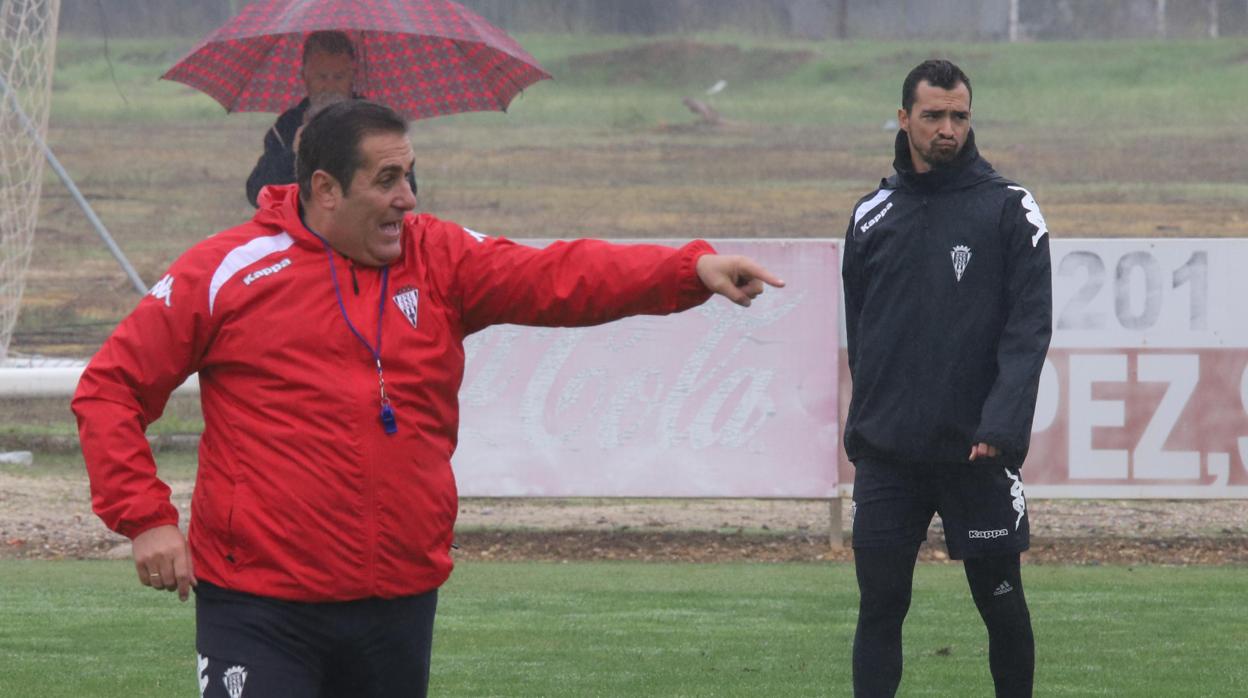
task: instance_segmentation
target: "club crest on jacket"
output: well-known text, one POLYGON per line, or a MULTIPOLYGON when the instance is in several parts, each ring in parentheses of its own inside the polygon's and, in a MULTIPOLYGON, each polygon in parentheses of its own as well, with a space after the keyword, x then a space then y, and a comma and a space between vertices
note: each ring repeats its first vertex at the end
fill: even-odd
POLYGON ((407 319, 414 329, 417 327, 419 290, 410 286, 404 286, 393 296, 393 300, 407 319))
POLYGON ((962 245, 952 247, 951 256, 953 265, 957 281, 960 281, 972 255, 970 248, 962 245))

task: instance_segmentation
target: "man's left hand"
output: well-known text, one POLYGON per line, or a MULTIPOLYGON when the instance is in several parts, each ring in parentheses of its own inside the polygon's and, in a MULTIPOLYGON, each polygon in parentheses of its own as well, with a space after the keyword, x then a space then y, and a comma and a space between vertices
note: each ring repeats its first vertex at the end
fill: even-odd
POLYGON ((972 447, 969 457, 969 461, 974 461, 980 458, 992 458, 998 456, 1000 452, 999 449, 986 443, 980 442, 972 447))
POLYGON ((746 307, 750 306, 752 299, 763 293, 766 284, 777 288, 784 287, 786 283, 748 257, 736 255, 705 254, 697 259, 696 270, 699 278, 708 289, 727 298, 737 304, 746 307))

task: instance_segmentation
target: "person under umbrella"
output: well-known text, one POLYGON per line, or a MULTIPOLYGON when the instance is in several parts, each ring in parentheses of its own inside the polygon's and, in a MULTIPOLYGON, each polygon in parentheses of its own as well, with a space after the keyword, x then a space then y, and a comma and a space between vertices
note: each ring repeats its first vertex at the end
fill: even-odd
POLYGON ((248 201, 256 208, 260 188, 271 184, 288 184, 295 181, 295 156, 296 140, 309 115, 311 105, 353 97, 352 86, 355 68, 355 50, 349 38, 343 32, 323 31, 309 34, 303 46, 301 76, 308 95, 295 106, 283 112, 265 135, 263 152, 247 180, 246 191, 248 201))
POLYGON ((274 182, 293 182, 293 158, 295 134, 320 95, 354 96, 385 104, 409 120, 476 111, 505 111, 513 98, 531 84, 551 77, 514 39, 466 7, 451 0, 255 0, 203 40, 161 76, 185 84, 212 96, 229 112, 263 111, 282 114, 266 136, 265 152, 248 182, 248 200, 256 205, 261 187, 274 182))
MULTIPOLYGON (((296 105, 282 113, 264 136, 264 150, 246 181, 246 196, 252 207, 258 207, 259 190, 268 185, 289 184, 295 182, 295 155, 303 126, 320 110, 336 102, 356 97, 352 89, 356 67, 356 53, 350 38, 342 31, 318 31, 308 35, 303 47, 300 73, 308 95, 296 105)), ((416 185, 413 174, 409 182, 415 191, 416 185)))

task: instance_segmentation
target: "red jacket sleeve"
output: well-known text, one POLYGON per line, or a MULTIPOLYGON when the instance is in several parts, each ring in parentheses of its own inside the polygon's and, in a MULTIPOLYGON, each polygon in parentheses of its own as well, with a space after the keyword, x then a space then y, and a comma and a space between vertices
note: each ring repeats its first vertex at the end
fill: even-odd
POLYGON ((161 415, 171 392, 195 371, 207 342, 207 284, 187 254, 158 282, 113 332, 85 369, 71 404, 78 422, 81 445, 90 480, 93 509, 110 529, 131 538, 155 526, 178 523, 178 512, 170 501, 170 488, 157 477, 155 462, 144 430, 161 415))
POLYGON ((497 323, 545 326, 590 326, 638 314, 662 315, 685 310, 705 302, 712 295, 696 274, 697 258, 715 251, 706 241, 696 240, 678 248, 647 244, 621 245, 590 239, 555 243, 541 249, 520 245, 503 238, 492 238, 468 232, 454 224, 442 223, 440 233, 446 236, 454 265, 453 294, 460 299, 466 335, 497 323))

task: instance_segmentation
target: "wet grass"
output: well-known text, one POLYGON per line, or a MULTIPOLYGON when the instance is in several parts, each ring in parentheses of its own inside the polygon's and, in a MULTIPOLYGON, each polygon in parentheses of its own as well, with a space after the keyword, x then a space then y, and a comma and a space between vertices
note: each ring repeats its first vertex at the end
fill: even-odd
MULTIPOLYGON (((615 36, 521 35, 520 42, 554 74, 556 80, 538 83, 512 105, 511 120, 522 126, 578 126, 611 123, 612 119, 646 125, 688 120, 679 98, 685 95, 700 96, 726 113, 769 124, 851 124, 861 127, 875 125, 895 111, 901 78, 910 67, 931 55, 953 59, 967 70, 975 86, 977 118, 1036 128, 1076 128, 1104 131, 1136 127, 1151 129, 1170 124, 1198 129, 1243 126, 1239 98, 1248 88, 1242 59, 1248 40, 1059 42, 979 44, 772 40, 715 34, 644 39, 615 36), (711 98, 700 93, 722 79, 728 87, 711 98)), ((65 38, 58 47, 54 113, 66 121, 119 122, 210 119, 222 111, 211 99, 181 84, 157 79, 191 46, 187 40, 127 40, 110 42, 107 59, 103 41, 65 38)), ((497 115, 475 114, 443 119, 458 126, 497 124, 497 115)), ((267 123, 267 116, 242 116, 267 123)))
MULTIPOLYGON (((852 567, 844 564, 757 564, 515 563, 462 562, 440 594, 430 693, 445 696, 836 696, 850 693, 850 651, 857 614, 857 594, 852 567)), ((1241 695, 1248 687, 1248 671, 1240 657, 1248 609, 1243 603, 1243 569, 1225 568, 1028 566, 1024 572, 1037 643, 1036 694, 1055 696, 1241 695)), ((45 696, 196 696, 192 606, 136 586, 130 562, 34 562, 0 561, 0 655, 5 658, 0 694, 45 696)), ((900 696, 991 696, 985 633, 968 595, 960 565, 922 565, 917 568, 914 598, 904 637, 905 672, 900 696)))

